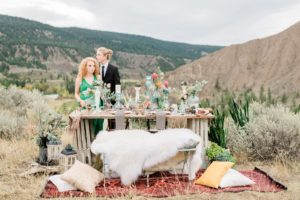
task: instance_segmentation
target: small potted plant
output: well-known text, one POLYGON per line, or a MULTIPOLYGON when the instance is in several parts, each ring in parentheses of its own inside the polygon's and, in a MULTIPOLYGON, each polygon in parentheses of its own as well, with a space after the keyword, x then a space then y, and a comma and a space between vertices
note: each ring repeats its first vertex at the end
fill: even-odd
POLYGON ((47 144, 61 143, 60 142, 58 138, 58 133, 60 129, 66 126, 66 122, 63 120, 62 116, 54 112, 44 113, 38 112, 37 115, 38 122, 37 126, 38 130, 38 134, 36 138, 36 142, 39 147, 39 153, 38 162, 41 164, 48 164, 47 151, 47 144))
POLYGON ((209 146, 206 150, 206 155, 211 162, 214 161, 229 161, 234 163, 236 162, 235 158, 231 155, 228 149, 225 149, 221 147, 217 144, 213 142, 211 142, 209 146))

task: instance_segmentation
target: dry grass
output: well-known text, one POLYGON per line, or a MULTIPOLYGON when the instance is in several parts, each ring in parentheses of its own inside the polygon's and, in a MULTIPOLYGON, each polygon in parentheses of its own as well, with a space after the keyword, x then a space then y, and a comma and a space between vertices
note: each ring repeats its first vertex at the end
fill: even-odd
MULTIPOLYGON (((19 140, 14 140, 10 141, 4 140, 0 140, 0 199, 37 199, 39 194, 40 193, 47 178, 47 175, 42 175, 23 177, 19 177, 18 174, 25 171, 30 168, 30 165, 38 154, 38 149, 33 140, 27 139, 23 139, 19 140)), ((270 199, 299 199, 300 193, 299 189, 300 171, 300 163, 285 163, 277 160, 275 163, 248 163, 240 164, 236 167, 239 169, 252 169, 254 165, 261 167, 273 176, 287 185, 290 190, 277 193, 267 193, 249 192, 231 193, 209 194, 204 193, 200 194, 170 197, 166 198, 171 200, 192 199, 215 199, 220 199, 224 200, 229 199, 248 199, 246 200, 262 199, 266 200, 270 199)), ((134 199, 138 200, 147 198, 135 196, 133 191, 130 195, 115 198, 118 199, 134 199)), ((73 139, 68 135, 63 135, 63 139, 66 143, 71 141, 73 139)), ((84 199, 106 199, 104 198, 97 198, 92 196, 84 199)), ((62 198, 66 200, 71 199, 83 199, 81 198, 62 198)))
POLYGON ((20 140, 11 140, 13 141, 0 140, 0 170, 1 168, 0 177, 0 199, 18 199, 35 199, 37 192, 40 188, 40 186, 45 180, 45 176, 43 175, 35 177, 30 177, 22 178, 17 175, 26 170, 30 167, 31 162, 34 161, 35 157, 37 154, 37 147, 32 140, 25 139, 20 140))

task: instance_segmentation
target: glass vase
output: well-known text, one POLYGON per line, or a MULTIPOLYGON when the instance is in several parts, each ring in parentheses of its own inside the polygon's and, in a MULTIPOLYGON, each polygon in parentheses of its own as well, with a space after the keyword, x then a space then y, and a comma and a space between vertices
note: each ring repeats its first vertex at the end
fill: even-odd
POLYGON ((168 98, 168 96, 166 93, 163 98, 163 108, 164 110, 168 110, 170 106, 168 98))
POLYGON ((151 96, 151 90, 153 87, 153 80, 152 82, 151 76, 146 76, 145 89, 146 87, 145 95, 147 96, 151 96))
POLYGON ((181 100, 178 110, 179 113, 181 114, 185 114, 186 113, 185 108, 186 110, 186 105, 184 100, 181 100))
POLYGON ((200 101, 198 96, 195 94, 193 94, 189 96, 187 102, 188 100, 188 104, 190 108, 198 108, 199 106, 200 101))
POLYGON ((122 98, 120 93, 116 93, 116 103, 114 105, 114 109, 119 110, 120 110, 124 107, 123 106, 121 103, 121 98, 122 98))

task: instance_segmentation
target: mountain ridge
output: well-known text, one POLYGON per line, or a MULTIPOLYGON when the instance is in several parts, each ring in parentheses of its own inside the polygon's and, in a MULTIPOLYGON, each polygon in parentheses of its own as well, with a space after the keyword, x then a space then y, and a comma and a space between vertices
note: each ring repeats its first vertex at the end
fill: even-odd
POLYGON ((215 84, 218 82, 223 89, 231 89, 237 91, 249 88, 253 89, 257 94, 261 87, 270 88, 275 94, 279 95, 296 92, 300 90, 300 61, 300 56, 298 52, 300 51, 300 22, 297 23, 281 32, 264 38, 251 40, 241 44, 234 44, 214 52, 204 57, 198 59, 188 64, 182 66, 171 72, 167 73, 166 77, 172 80, 175 76, 178 81, 183 80, 188 80, 193 81, 205 79, 209 82, 206 88, 206 93, 212 93, 215 89, 215 84))
POLYGON ((83 57, 95 55, 95 49, 101 46, 105 46, 112 49, 115 53, 112 62, 120 67, 121 74, 123 73, 124 77, 133 77, 140 78, 148 72, 153 70, 155 65, 160 65, 164 71, 172 70, 183 64, 188 62, 201 56, 203 52, 209 53, 221 48, 221 46, 198 45, 160 40, 145 36, 122 33, 116 33, 107 31, 93 30, 75 27, 69 27, 59 28, 46 24, 18 17, 13 17, 5 15, 0 15, 0 62, 13 67, 41 68, 50 70, 53 68, 57 70, 61 67, 67 64, 72 66, 68 72, 77 69, 77 65, 83 57), (136 62, 129 59, 135 56, 151 56, 153 59, 147 63, 136 62), (136 69, 130 73, 126 72, 129 67, 136 69), (50 57, 54 55, 56 55, 55 63, 50 57), (127 53, 131 55, 128 57, 123 57, 127 53), (121 53, 122 56, 118 57, 121 53))

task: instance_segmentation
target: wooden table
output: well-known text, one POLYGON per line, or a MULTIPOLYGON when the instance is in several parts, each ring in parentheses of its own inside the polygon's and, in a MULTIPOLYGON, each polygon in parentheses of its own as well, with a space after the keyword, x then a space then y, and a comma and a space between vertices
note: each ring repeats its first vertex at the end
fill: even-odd
MULTIPOLYGON (((115 119, 115 115, 103 111, 101 112, 94 112, 85 110, 80 112, 80 124, 75 133, 74 140, 74 144, 76 148, 78 155, 78 160, 91 165, 92 163, 92 156, 90 146, 91 148, 91 143, 94 139, 94 135, 92 132, 93 129, 92 124, 93 126, 92 119, 115 119)), ((168 121, 172 120, 177 119, 186 121, 186 127, 192 130, 199 135, 204 148, 208 147, 208 139, 209 121, 215 117, 211 114, 207 115, 199 116, 192 114, 171 114, 166 116, 166 120, 168 121)), ((156 120, 156 114, 139 115, 131 113, 132 114, 125 114, 125 119, 142 119, 149 120, 147 119, 156 120)))

